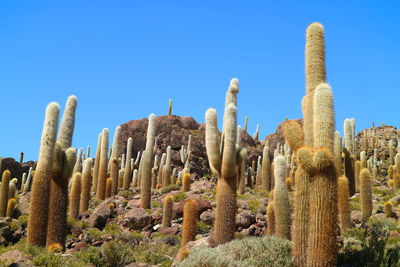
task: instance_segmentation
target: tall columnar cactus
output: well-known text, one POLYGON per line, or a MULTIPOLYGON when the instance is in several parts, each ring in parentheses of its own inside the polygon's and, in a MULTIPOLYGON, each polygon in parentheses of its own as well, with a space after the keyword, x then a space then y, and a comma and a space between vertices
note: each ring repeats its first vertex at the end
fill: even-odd
POLYGON ((27 174, 25 173, 24 172, 22 176, 21 187, 21 191, 25 190, 24 189, 24 186, 26 182, 26 180, 27 174))
POLYGON ((76 149, 72 148, 72 138, 75 121, 75 111, 77 104, 77 100, 75 96, 70 96, 67 101, 65 110, 62 118, 54 152, 53 171, 50 187, 50 193, 49 216, 47 230, 46 244, 50 245, 54 243, 58 243, 65 247, 67 223, 68 193, 68 181, 72 174, 76 158, 76 149))
POLYGON ((138 185, 138 171, 139 170, 135 169, 132 176, 132 188, 136 188, 138 185))
POLYGON ((360 154, 360 156, 361 170, 365 168, 367 168, 367 158, 366 153, 365 151, 361 151, 360 154))
POLYGON ((87 158, 84 163, 83 165, 82 178, 82 187, 81 194, 80 207, 79 212, 81 213, 87 210, 89 205, 90 197, 91 182, 92 178, 91 174, 92 164, 92 160, 91 158, 87 158))
POLYGON ((132 141, 133 141, 131 137, 129 137, 127 143, 126 164, 125 162, 124 180, 123 187, 125 189, 128 189, 131 182, 130 180, 131 176, 131 172, 132 172, 130 163, 132 155, 132 141))
POLYGON ((291 236, 290 229, 291 229, 290 206, 288 193, 285 181, 286 166, 286 162, 284 156, 280 155, 275 158, 274 163, 274 169, 275 183, 274 192, 275 214, 275 220, 276 224, 275 229, 275 235, 279 237, 288 239, 290 240, 291 236))
POLYGON ((29 192, 31 187, 32 182, 32 178, 33 174, 32 176, 33 169, 31 166, 29 169, 27 178, 25 184, 24 182, 24 186, 23 190, 25 193, 29 192))
POLYGON ((19 180, 14 180, 18 178, 13 178, 9 183, 8 198, 8 199, 15 198, 16 188, 16 184, 18 181, 19 180))
MULTIPOLYGON (((40 151, 34 179, 32 189, 30 210, 28 222, 27 242, 28 244, 42 247, 46 245, 46 238, 48 218, 50 187, 50 181, 52 176, 53 160, 58 125, 58 121, 60 108, 58 104, 53 102, 47 106, 45 119, 41 141, 40 151)), ((29 187, 26 184, 25 187, 29 187)))
POLYGON ((162 225, 164 227, 171 227, 172 214, 173 208, 173 199, 172 195, 167 195, 164 200, 163 210, 162 225))
POLYGON ((119 189, 123 187, 123 181, 124 173, 124 169, 120 169, 118 175, 118 187, 119 189))
POLYGON ((356 193, 355 180, 355 170, 354 163, 355 165, 354 157, 347 148, 345 148, 343 149, 345 157, 344 158, 344 165, 345 175, 348 179, 349 182, 350 196, 352 196, 356 193))
POLYGON ((172 115, 171 114, 172 108, 172 101, 173 100, 169 99, 169 105, 168 116, 172 115))
POLYGON ((171 146, 168 146, 167 148, 167 152, 166 159, 165 163, 163 167, 162 182, 163 187, 165 187, 169 185, 170 184, 171 170, 171 146))
POLYGON ((105 198, 105 193, 107 170, 108 153, 109 141, 109 130, 106 128, 104 128, 102 134, 102 139, 100 156, 99 169, 98 176, 97 193, 97 199, 102 200, 106 199, 105 198))
POLYGON ((163 153, 161 157, 161 159, 160 164, 158 169, 157 184, 162 184, 163 167, 165 164, 167 154, 165 153, 163 153))
POLYGON ((106 179, 106 183, 105 198, 108 198, 112 196, 112 188, 113 182, 111 177, 110 177, 106 179))
POLYGON ((387 201, 384 206, 384 210, 386 217, 390 218, 391 216, 392 218, 392 212, 393 214, 392 207, 392 203, 391 205, 390 201, 387 201))
POLYGON ((259 137, 259 124, 257 124, 256 132, 254 133, 253 138, 253 139, 257 141, 259 137))
POLYGON ((188 242, 193 241, 194 241, 196 235, 197 229, 198 207, 196 200, 192 199, 187 199, 184 204, 183 217, 183 222, 182 239, 182 243, 181 247, 184 247, 188 242))
POLYGON ((366 222, 371 215, 372 213, 372 194, 371 183, 372 183, 370 174, 369 169, 365 168, 361 170, 360 175, 360 198, 361 204, 362 222, 366 222))
POLYGON ((0 217, 5 217, 6 215, 8 201, 9 185, 11 174, 9 170, 5 170, 2 175, 1 183, 0 200, 0 217))
POLYGON ((156 129, 155 115, 151 114, 148 120, 148 124, 146 142, 146 147, 142 161, 141 179, 141 207, 146 209, 150 209, 151 195, 151 180, 152 176, 151 172, 152 168, 153 152, 155 140, 155 127, 156 129))
POLYGON ((91 188, 92 193, 97 191, 98 179, 99 170, 101 154, 102 135, 102 132, 101 132, 98 137, 98 139, 96 153, 94 164, 93 176, 93 180, 91 188))
POLYGON ((151 188, 154 189, 156 188, 157 182, 158 166, 158 155, 155 155, 154 159, 154 163, 151 173, 152 171, 152 181, 151 188))
POLYGON ((267 143, 264 147, 263 151, 262 164, 262 185, 264 190, 268 192, 271 190, 270 173, 270 164, 269 151, 269 147, 267 143))
POLYGON ((259 156, 257 161, 257 165, 256 180, 256 186, 258 187, 262 185, 262 173, 261 168, 262 170, 261 162, 261 158, 262 160, 261 156, 259 156))
POLYGON ((307 172, 310 176, 309 195, 310 199, 309 203, 310 207, 309 212, 309 235, 307 249, 307 266, 332 266, 336 264, 337 249, 336 238, 337 222, 338 218, 337 201, 337 193, 336 170, 333 155, 334 125, 333 95, 330 88, 327 84, 323 83, 318 85, 315 91, 313 105, 314 118, 313 119, 313 148, 309 147, 304 147, 298 150, 298 159, 303 170, 307 172))
POLYGON ((78 218, 79 212, 79 208, 81 196, 81 187, 82 189, 81 182, 82 176, 80 172, 76 172, 73 176, 72 181, 72 185, 70 195, 70 217, 74 218, 74 219, 78 218))
POLYGON ((12 217, 13 215, 14 210, 16 206, 16 199, 14 198, 12 198, 8 200, 6 215, 6 217, 12 217))
POLYGON ((121 127, 117 126, 115 130, 113 141, 112 150, 112 152, 109 163, 110 165, 110 178, 111 176, 113 182, 112 186, 112 190, 111 194, 114 195, 117 193, 118 189, 118 182, 119 164, 118 159, 119 149, 119 145, 121 133, 121 127))
POLYGON ((267 214, 267 231, 269 235, 274 235, 275 233, 275 225, 276 227, 275 218, 275 205, 273 200, 270 200, 270 201, 268 204, 266 212, 267 214))
POLYGON ((337 131, 335 132, 334 143, 334 154, 335 166, 337 173, 338 176, 341 176, 343 172, 342 169, 342 137, 341 137, 339 132, 337 131))
POLYGON ((76 158, 75 164, 73 170, 73 174, 77 172, 81 172, 82 170, 82 160, 83 148, 81 148, 78 150, 78 154, 76 158))
POLYGON ((243 130, 246 132, 247 132, 248 121, 248 117, 246 115, 245 117, 245 125, 243 130))
POLYGON ((350 119, 345 119, 344 124, 344 146, 352 155, 353 151, 353 147, 352 132, 352 124, 350 119))
POLYGON ((351 214, 350 204, 349 183, 347 177, 341 175, 338 179, 338 204, 339 218, 340 226, 342 233, 346 230, 346 229, 351 228, 351 219, 350 212, 351 214))
POLYGON ((361 162, 360 160, 356 160, 355 163, 355 177, 356 191, 358 190, 359 186, 359 179, 361 168, 361 162))
POLYGON ((223 127, 222 141, 220 139, 220 135, 217 124, 217 115, 215 110, 210 108, 206 113, 206 146, 207 154, 210 166, 214 173, 218 174, 217 193, 216 200, 217 204, 215 225, 214 238, 218 244, 222 244, 228 242, 233 239, 235 228, 235 219, 237 210, 236 197, 236 191, 237 169, 244 157, 244 151, 236 148, 237 130, 237 112, 236 101, 239 88, 237 79, 232 79, 231 83, 226 95, 226 102, 223 127), (221 146, 221 142, 223 143, 223 148, 221 152, 221 146))
POLYGON ((183 192, 187 192, 190 191, 190 186, 191 182, 190 178, 191 178, 189 173, 185 173, 183 176, 182 186, 182 190, 183 192))

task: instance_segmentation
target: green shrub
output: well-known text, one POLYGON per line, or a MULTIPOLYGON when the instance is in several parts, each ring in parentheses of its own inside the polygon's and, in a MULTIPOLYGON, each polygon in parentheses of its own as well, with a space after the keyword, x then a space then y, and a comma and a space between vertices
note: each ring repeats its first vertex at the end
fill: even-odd
POLYGON ((180 186, 174 185, 175 184, 171 184, 166 187, 161 189, 161 193, 164 194, 168 193, 172 191, 175 191, 180 190, 180 186))
POLYGON ((293 262, 291 252, 291 242, 287 240, 267 235, 261 238, 255 237, 246 238, 239 240, 234 240, 228 243, 219 246, 215 248, 208 248, 204 246, 197 247, 189 251, 189 256, 180 263, 179 266, 192 267, 198 266, 205 267, 211 266, 220 267, 226 267, 263 266, 293 266, 293 262))
POLYGON ((23 228, 26 228, 28 223, 28 215, 25 214, 20 216, 19 215, 18 220, 21 224, 23 228))
POLYGON ((352 266, 392 266, 394 262, 398 263, 400 252, 400 245, 389 246, 388 240, 389 236, 389 224, 383 220, 374 218, 370 218, 366 225, 359 229, 355 228, 347 230, 344 234, 343 246, 341 245, 338 256, 338 264, 348 264, 352 266))
POLYGON ((173 194, 173 198, 174 202, 178 202, 186 198, 186 193, 184 192, 180 192, 176 193, 174 196, 173 194))
POLYGON ((133 195, 132 191, 128 190, 123 190, 121 191, 117 194, 127 199, 129 199, 133 197, 133 195))
POLYGON ((96 228, 90 228, 87 233, 90 240, 91 239, 92 241, 96 241, 101 239, 101 236, 102 234, 100 230, 96 228))
POLYGON ((119 240, 113 240, 104 244, 103 244, 101 248, 104 259, 105 264, 103 265, 106 266, 113 267, 124 266, 129 263, 135 261, 135 259, 133 255, 133 247, 130 245, 123 242, 119 240))
POLYGON ((100 248, 92 246, 90 246, 85 250, 81 250, 74 254, 76 258, 83 262, 83 263, 90 264, 94 265, 96 267, 100 267, 104 265, 104 259, 100 248))

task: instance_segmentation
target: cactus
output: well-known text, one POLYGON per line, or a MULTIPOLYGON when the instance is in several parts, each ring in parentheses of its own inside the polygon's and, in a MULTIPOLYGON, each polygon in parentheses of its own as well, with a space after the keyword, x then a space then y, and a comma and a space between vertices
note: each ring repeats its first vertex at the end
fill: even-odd
POLYGON ((353 154, 353 148, 352 131, 352 123, 350 119, 345 119, 344 124, 344 146, 349 152, 349 153, 353 154))
POLYGON ((355 178, 356 192, 359 187, 359 179, 361 168, 361 162, 360 160, 356 160, 355 163, 355 178))
POLYGON ((2 175, 0 197, 0 217, 4 217, 6 216, 8 200, 9 192, 9 186, 10 178, 11 174, 9 170, 5 170, 2 175))
POLYGON ((253 138, 253 139, 257 141, 259 136, 259 124, 257 124, 256 132, 254 133, 253 138))
POLYGON ((292 191, 292 182, 290 177, 287 177, 285 180, 286 186, 288 191, 292 191))
POLYGON ((112 196, 112 191, 113 181, 111 177, 110 177, 106 179, 106 183, 105 196, 106 199, 112 196))
POLYGON ((342 169, 342 137, 341 137, 339 132, 337 131, 335 132, 334 143, 334 153, 335 163, 335 167, 337 171, 337 175, 340 176, 341 176, 343 172, 342 169))
POLYGON ((110 165, 110 178, 111 176, 113 182, 112 185, 112 190, 111 194, 114 195, 117 193, 118 189, 118 185, 119 165, 118 159, 119 149, 119 145, 121 133, 121 127, 117 126, 115 130, 113 141, 112 150, 112 152, 109 163, 110 165))
POLYGON ((248 121, 248 117, 246 115, 245 117, 245 125, 243 130, 246 132, 247 132, 248 121))
POLYGON ((171 169, 171 146, 168 146, 167 149, 166 160, 162 170, 163 174, 162 175, 162 183, 163 187, 167 187, 170 183, 171 169))
POLYGON ((250 188, 251 190, 252 186, 252 177, 251 172, 252 174, 252 169, 253 168, 249 167, 247 169, 247 184, 250 188))
POLYGON ((367 158, 366 153, 365 151, 361 151, 360 153, 360 157, 361 167, 360 165, 361 170, 365 168, 367 168, 367 158))
POLYGON ((70 195, 70 217, 74 218, 74 219, 78 218, 81 195, 81 187, 82 189, 81 182, 82 176, 80 172, 75 172, 72 179, 72 185, 70 195))
POLYGON ((177 171, 175 167, 172 172, 171 178, 170 180, 170 184, 174 185, 176 182, 176 177, 177 173, 176 173, 177 171))
POLYGON ((123 184, 124 170, 120 169, 122 170, 119 170, 118 175, 118 189, 122 188, 123 184))
POLYGON ((187 199, 184 204, 183 217, 183 222, 182 239, 182 243, 181 247, 184 247, 188 242, 193 241, 194 241, 196 235, 197 229, 198 207, 196 200, 192 199, 187 199))
POLYGON ((164 164, 165 166, 166 156, 167 156, 166 153, 163 153, 161 159, 160 164, 158 169, 157 184, 162 184, 162 179, 163 171, 162 171, 164 164))
POLYGON ((187 149, 182 145, 180 152, 180 158, 182 163, 184 164, 190 160, 191 156, 191 135, 189 135, 188 138, 188 144, 187 149))
POLYGON ((16 188, 16 182, 14 181, 13 180, 17 178, 14 178, 14 179, 9 182, 8 197, 8 199, 15 198, 16 188))
POLYGON ((132 171, 130 161, 131 163, 132 151, 132 141, 133 141, 131 137, 129 137, 127 143, 127 149, 126 158, 124 175, 123 186, 124 189, 128 189, 131 182, 130 180, 132 171))
POLYGON ((399 189, 400 187, 400 175, 397 173, 396 172, 393 176, 393 185, 395 189, 399 189))
POLYGON ((263 151, 262 164, 262 186, 264 190, 268 192, 271 190, 270 171, 270 164, 269 151, 269 147, 267 143, 264 147, 263 151))
POLYGON ((274 192, 275 214, 275 218, 276 224, 275 229, 275 233, 277 237, 284 238, 290 240, 291 236, 290 229, 291 229, 290 208, 289 198, 287 189, 285 181, 286 165, 284 156, 280 155, 275 158, 274 162, 275 170, 274 168, 275 183, 274 192))
POLYGON ((91 158, 87 158, 84 163, 83 165, 82 178, 82 184, 81 197, 79 207, 80 207, 79 212, 80 213, 81 213, 88 210, 89 203, 90 199, 91 183, 92 176, 91 178, 92 159, 91 158))
POLYGON ((355 177, 354 156, 350 154, 350 151, 345 148, 343 150, 345 155, 344 162, 345 175, 348 179, 349 182, 350 196, 354 195, 356 192, 355 181, 355 177))
MULTIPOLYGON (((152 176, 151 172, 152 166, 153 152, 155 141, 155 127, 156 129, 155 114, 150 114, 148 121, 148 125, 146 141, 146 149, 145 149, 142 161, 142 168, 140 176, 141 182, 141 207, 145 209, 150 208, 151 194, 151 186, 152 180, 151 182, 152 176)), ((170 162, 169 165, 170 167, 170 162)))
MULTIPOLYGON (((105 193, 107 170, 107 155, 109 143, 109 130, 106 128, 104 128, 102 133, 102 137, 100 157, 98 176, 97 191, 96 196, 97 194, 97 199, 102 200, 106 199, 105 198, 105 193)), ((126 172, 125 175, 126 177, 126 172)))
POLYGON ((132 188, 136 188, 138 185, 138 171, 136 168, 133 172, 132 177, 132 188))
POLYGON ((239 181, 238 186, 239 190, 239 194, 243 195, 245 192, 245 188, 246 172, 245 174, 246 165, 245 160, 243 160, 239 169, 239 181))
POLYGON ((169 99, 169 103, 168 116, 171 116, 172 105, 172 101, 173 100, 169 99))
POLYGON ((101 153, 102 136, 102 132, 101 132, 98 137, 98 139, 96 153, 94 164, 93 176, 93 180, 91 188, 92 193, 97 191, 98 181, 98 176, 100 163, 101 153))
POLYGON ((67 101, 65 110, 61 122, 56 144, 55 146, 53 164, 53 173, 50 185, 50 199, 46 243, 47 245, 55 243, 60 243, 64 248, 66 238, 68 198, 68 181, 72 174, 75 165, 76 153, 76 149, 71 148, 72 141, 72 137, 75 121, 75 112, 77 101, 75 96, 70 96, 67 101))
POLYGON ((341 175, 338 179, 338 203, 339 219, 341 231, 343 234, 346 229, 351 228, 351 221, 350 212, 351 214, 350 204, 349 183, 347 177, 341 175))
POLYGON ((73 174, 77 172, 82 172, 82 160, 83 148, 81 148, 78 150, 78 154, 76 158, 75 164, 73 170, 73 174))
POLYGON ((183 192, 187 192, 190 191, 191 178, 189 173, 185 173, 183 177, 183 180, 182 185, 183 183, 182 190, 183 192))
POLYGON ((8 201, 6 213, 6 217, 12 217, 16 204, 16 199, 14 198, 10 198, 8 201))
POLYGON ((173 208, 173 199, 172 195, 167 195, 164 200, 163 210, 162 225, 164 227, 171 227, 172 214, 173 208))
POLYGON ((262 182, 262 177, 261 175, 262 171, 261 160, 261 156, 259 156, 257 161, 257 165, 256 180, 256 185, 257 187, 261 186, 262 182))
POLYGON ((369 169, 365 168, 361 170, 360 175, 360 196, 361 206, 362 218, 362 222, 366 222, 371 215, 372 213, 372 194, 371 183, 372 183, 370 174, 369 169))
POLYGON ((27 175, 26 173, 23 173, 22 177, 21 186, 21 191, 23 191, 25 183, 26 183, 26 179, 27 175))
POLYGON ((268 204, 266 212, 267 214, 267 233, 270 235, 274 235, 275 233, 275 207, 274 202, 272 199, 268 204))
POLYGON ((391 216, 392 218, 392 212, 393 214, 392 208, 392 204, 388 201, 387 201, 384 206, 384 210, 386 217, 390 218, 391 216))
POLYGON ((217 192, 216 200, 217 204, 216 213, 214 237, 215 241, 219 244, 226 243, 233 239, 235 228, 235 222, 237 207, 236 200, 237 170, 241 163, 245 155, 243 150, 236 147, 237 135, 237 108, 236 101, 239 88, 237 79, 232 79, 228 90, 226 94, 226 101, 223 125, 222 141, 220 137, 217 124, 217 115, 215 110, 210 108, 206 113, 206 146, 207 154, 211 169, 218 175, 217 192))
MULTIPOLYGON (((52 174, 54 149, 55 149, 56 137, 57 133, 59 112, 60 109, 58 103, 52 102, 47 106, 45 119, 41 141, 41 145, 39 154, 39 158, 36 169, 35 176, 32 187, 31 202, 28 222, 27 241, 28 244, 38 246, 45 246, 46 242, 46 237, 49 205, 50 187, 50 182, 52 174)), ((24 187, 29 189, 29 178, 24 187)))
POLYGON ((26 193, 30 191, 32 182, 33 172, 34 172, 31 166, 29 169, 27 178, 25 184, 24 182, 24 186, 23 191, 26 193))

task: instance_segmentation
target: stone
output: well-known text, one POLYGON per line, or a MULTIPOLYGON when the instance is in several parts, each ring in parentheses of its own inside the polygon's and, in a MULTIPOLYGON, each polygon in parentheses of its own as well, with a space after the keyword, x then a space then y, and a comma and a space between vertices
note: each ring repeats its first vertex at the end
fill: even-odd
POLYGON ((8 264, 17 263, 24 263, 28 265, 26 266, 34 266, 30 264, 30 261, 28 256, 22 252, 18 250, 11 250, 4 253, 0 256, 0 262, 3 262, 8 264))
POLYGON ((215 220, 216 212, 213 210, 205 210, 200 216, 200 220, 206 224, 209 225, 213 225, 215 220))
POLYGON ((140 230, 144 228, 152 223, 152 219, 151 215, 146 212, 143 208, 135 208, 130 211, 124 215, 123 224, 123 226, 128 228, 132 230, 140 230))

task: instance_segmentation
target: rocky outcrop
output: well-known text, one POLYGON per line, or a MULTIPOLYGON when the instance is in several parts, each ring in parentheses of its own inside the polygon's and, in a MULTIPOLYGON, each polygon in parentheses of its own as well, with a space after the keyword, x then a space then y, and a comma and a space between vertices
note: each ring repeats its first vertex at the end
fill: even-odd
POLYGON ((358 143, 359 152, 365 150, 365 135, 367 136, 368 146, 367 155, 372 156, 374 152, 372 144, 372 137, 374 134, 377 138, 377 147, 379 156, 384 155, 385 158, 389 157, 389 153, 388 146, 390 140, 393 140, 394 147, 397 147, 397 140, 400 136, 396 127, 392 126, 384 125, 379 126, 381 127, 375 127, 364 130, 359 132, 356 136, 358 143))

